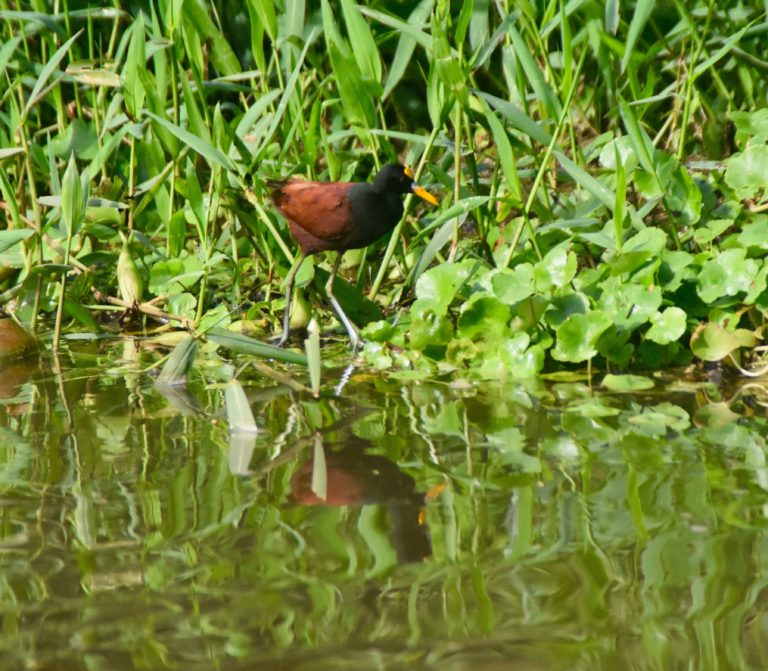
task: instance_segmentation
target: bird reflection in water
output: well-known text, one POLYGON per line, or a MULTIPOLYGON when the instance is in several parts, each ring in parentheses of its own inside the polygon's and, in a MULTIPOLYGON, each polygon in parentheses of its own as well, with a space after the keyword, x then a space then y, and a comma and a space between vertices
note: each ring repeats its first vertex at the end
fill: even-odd
POLYGON ((293 503, 306 506, 359 506, 371 504, 384 504, 391 519, 391 537, 399 563, 420 561, 431 555, 431 546, 428 530, 423 520, 425 496, 417 491, 414 479, 400 469, 394 462, 380 455, 367 454, 363 440, 355 439, 353 443, 337 451, 327 450, 320 445, 313 458, 304 463, 294 475, 291 482, 293 503), (323 459, 325 472, 321 487, 317 482, 317 471, 323 467, 323 459))

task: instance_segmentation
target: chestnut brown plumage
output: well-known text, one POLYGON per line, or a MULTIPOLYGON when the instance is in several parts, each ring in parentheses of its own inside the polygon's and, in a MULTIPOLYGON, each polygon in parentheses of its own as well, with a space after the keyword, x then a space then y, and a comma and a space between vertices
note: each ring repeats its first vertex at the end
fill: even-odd
POLYGON ((330 302, 348 332, 354 348, 359 344, 359 336, 356 328, 346 315, 333 294, 333 283, 343 252, 368 246, 393 229, 403 215, 403 195, 411 192, 437 206, 438 202, 429 192, 414 183, 413 174, 409 168, 398 164, 386 164, 378 173, 373 183, 337 182, 320 182, 291 179, 281 182, 270 182, 276 187, 270 196, 278 211, 286 218, 292 235, 299 245, 300 251, 286 279, 286 304, 283 321, 283 332, 278 342, 281 346, 288 339, 292 288, 296 273, 305 257, 320 251, 332 250, 339 252, 325 287, 330 302))

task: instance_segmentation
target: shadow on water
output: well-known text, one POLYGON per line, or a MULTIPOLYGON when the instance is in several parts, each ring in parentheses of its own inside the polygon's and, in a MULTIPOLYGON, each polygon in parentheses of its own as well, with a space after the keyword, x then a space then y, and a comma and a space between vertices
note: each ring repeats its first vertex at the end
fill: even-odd
MULTIPOLYGON (((641 393, 612 392, 576 378, 513 384, 404 380, 356 370, 337 393, 314 400, 251 372, 241 378, 260 430, 249 437, 228 432, 222 387, 233 375, 234 364, 210 352, 198 363, 186 387, 160 390, 145 371, 159 355, 140 341, 71 342, 58 358, 44 355, 0 361, 0 602, 4 619, 0 643, 6 668, 53 669, 473 669, 768 669, 766 389, 760 381, 656 379, 641 393)), ((328 369, 324 377, 330 390, 344 372, 328 369)))

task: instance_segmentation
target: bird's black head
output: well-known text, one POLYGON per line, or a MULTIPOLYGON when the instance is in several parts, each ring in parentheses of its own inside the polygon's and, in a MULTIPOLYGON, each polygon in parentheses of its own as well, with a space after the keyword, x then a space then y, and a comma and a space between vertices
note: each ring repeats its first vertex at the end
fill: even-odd
POLYGON ((383 166, 377 175, 374 181, 374 187, 377 192, 389 192, 403 194, 410 192, 414 183, 413 178, 413 174, 402 165, 394 163, 390 163, 383 166))
POLYGON ((414 181, 414 175, 410 168, 401 164, 391 163, 383 166, 375 178, 373 186, 374 190, 379 193, 387 193, 406 194, 412 192, 422 198, 435 205, 439 204, 437 200, 431 194, 421 187, 417 186, 414 181))

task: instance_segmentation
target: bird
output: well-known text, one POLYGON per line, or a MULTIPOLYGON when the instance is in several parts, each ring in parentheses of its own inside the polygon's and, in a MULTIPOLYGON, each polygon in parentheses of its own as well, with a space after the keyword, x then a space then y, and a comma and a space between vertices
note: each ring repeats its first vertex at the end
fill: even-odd
POLYGON ((343 254, 347 250, 364 248, 381 238, 395 227, 403 216, 403 195, 412 193, 434 205, 439 205, 438 200, 424 188, 415 184, 413 170, 396 162, 382 166, 372 183, 362 182, 322 182, 291 178, 284 180, 269 180, 268 185, 273 188, 270 198, 275 207, 288 222, 289 230, 299 247, 299 252, 285 280, 285 307, 282 333, 275 344, 282 346, 288 340, 292 290, 295 276, 306 257, 321 251, 339 251, 325 287, 329 301, 348 333, 354 351, 361 342, 357 329, 344 312, 333 293, 333 282, 343 254))

